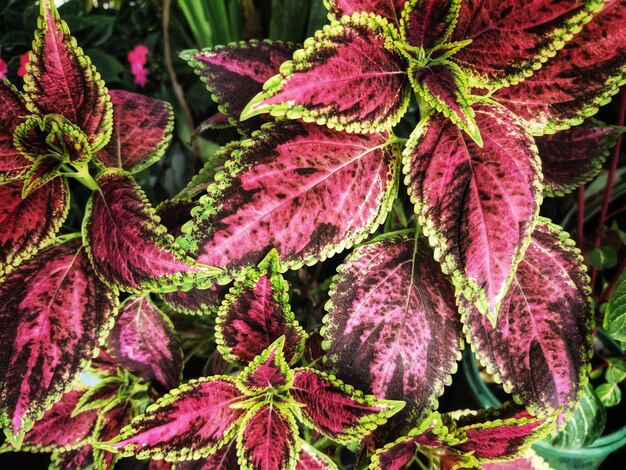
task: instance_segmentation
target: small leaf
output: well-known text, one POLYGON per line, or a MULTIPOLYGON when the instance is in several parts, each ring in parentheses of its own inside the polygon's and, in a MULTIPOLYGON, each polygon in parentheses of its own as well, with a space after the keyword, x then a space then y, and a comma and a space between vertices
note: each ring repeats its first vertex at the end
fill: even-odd
POLYGON ((616 406, 620 403, 622 396, 621 390, 618 384, 613 384, 605 383, 598 386, 595 390, 595 392, 602 403, 606 407, 611 407, 616 406))
POLYGON ((334 462, 326 455, 317 450, 311 445, 304 440, 300 440, 300 451, 298 455, 298 461, 296 466, 296 470, 337 470, 338 468, 334 462))
POLYGON ((615 267, 618 261, 618 257, 617 252, 612 246, 602 246, 593 249, 591 253, 591 262, 594 269, 600 270, 609 269, 615 267))
POLYGON ((254 396, 259 394, 269 389, 273 393, 284 390, 290 386, 293 379, 293 373, 290 369, 285 359, 283 351, 285 340, 283 336, 272 344, 249 364, 241 373, 238 380, 243 390, 248 394, 254 396))
POLYGON ((605 313, 603 326, 611 338, 620 341, 626 341, 626 271, 623 271, 618 280, 614 290, 608 302, 605 313))
POLYGON ((626 362, 619 358, 607 358, 607 366, 606 373, 605 377, 608 383, 616 384, 621 382, 626 379, 626 362))
POLYGON ((366 12, 375 14, 388 19, 392 22, 398 24, 407 0, 323 0, 329 11, 329 17, 333 17, 338 19, 345 15, 351 16, 355 13, 366 12))
POLYGON ((195 283, 202 279, 209 279, 219 271, 214 268, 197 265, 181 251, 163 226, 158 223, 159 220, 141 188, 132 178, 120 170, 109 169, 100 174, 97 180, 100 189, 95 191, 87 206, 83 231, 89 255, 99 276, 109 285, 126 291, 139 293, 143 290, 162 291, 170 291, 179 288, 188 289, 195 283))
POLYGON ((217 345, 226 360, 241 364, 247 364, 280 337, 285 336, 284 354, 288 363, 295 363, 302 354, 306 335, 295 319, 289 305, 288 285, 278 271, 279 263, 277 253, 273 250, 257 267, 247 270, 244 279, 236 282, 220 308, 216 322, 215 333, 217 345))
POLYGON ((285 62, 281 67, 281 75, 270 79, 264 86, 264 91, 258 94, 246 107, 240 117, 244 120, 261 113, 269 112, 274 116, 285 116, 289 119, 301 118, 307 122, 313 122, 347 132, 373 132, 389 130, 399 121, 406 111, 409 99, 409 85, 403 58, 394 46, 398 33, 386 20, 366 13, 356 13, 351 17, 343 17, 340 22, 334 21, 304 43, 304 49, 296 52, 292 61, 285 62))
POLYGON ((402 38, 405 43, 412 47, 416 47, 428 51, 434 47, 446 41, 454 29, 459 11, 461 1, 457 0, 408 0, 407 4, 402 14, 401 27, 402 38))
POLYGON ((0 184, 22 178, 32 163, 26 158, 16 149, 13 139, 13 134, 15 130, 22 122, 22 118, 30 114, 26 108, 24 100, 20 93, 6 79, 0 79, 0 184))
POLYGON ((295 401, 305 405, 300 411, 303 420, 307 425, 335 441, 345 444, 365 436, 378 426, 384 424, 388 418, 402 409, 405 403, 396 401, 380 400, 371 395, 365 395, 331 375, 311 369, 300 368, 295 370, 293 384, 290 390, 290 394, 295 401))
POLYGON ((134 173, 141 171, 160 159, 164 154, 171 139, 174 122, 174 115, 172 107, 169 103, 142 95, 120 90, 113 90, 109 92, 113 110, 113 128, 110 141, 100 151, 95 154, 95 162, 105 167, 119 168, 134 173))
POLYGON ((120 306, 120 313, 107 339, 108 350, 112 357, 123 367, 148 382, 153 381, 165 391, 175 388, 179 384, 182 373, 183 357, 176 331, 170 320, 150 299, 148 295, 130 297, 120 306))

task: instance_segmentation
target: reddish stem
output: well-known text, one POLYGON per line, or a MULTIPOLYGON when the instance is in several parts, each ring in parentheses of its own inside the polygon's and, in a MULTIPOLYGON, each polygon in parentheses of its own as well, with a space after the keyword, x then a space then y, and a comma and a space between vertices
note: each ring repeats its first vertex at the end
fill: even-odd
POLYGON ((578 247, 582 253, 584 246, 584 224, 585 202, 585 184, 579 186, 577 190, 577 227, 576 238, 578 247))

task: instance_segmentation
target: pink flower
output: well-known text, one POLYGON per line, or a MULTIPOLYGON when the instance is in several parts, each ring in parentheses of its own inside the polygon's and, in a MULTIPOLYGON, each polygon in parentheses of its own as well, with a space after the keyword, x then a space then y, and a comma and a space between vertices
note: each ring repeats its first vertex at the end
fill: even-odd
POLYGON ((145 45, 137 45, 134 49, 128 52, 127 56, 131 66, 131 73, 134 75, 135 83, 143 88, 147 83, 148 70, 145 66, 147 61, 148 49, 145 45))
POLYGON ((18 70, 18 75, 19 77, 23 77, 27 73, 26 66, 29 62, 29 53, 27 52, 23 54, 22 54, 20 58, 20 66, 18 70))
POLYGON ((6 63, 0 56, 0 79, 8 77, 7 76, 8 68, 6 63))

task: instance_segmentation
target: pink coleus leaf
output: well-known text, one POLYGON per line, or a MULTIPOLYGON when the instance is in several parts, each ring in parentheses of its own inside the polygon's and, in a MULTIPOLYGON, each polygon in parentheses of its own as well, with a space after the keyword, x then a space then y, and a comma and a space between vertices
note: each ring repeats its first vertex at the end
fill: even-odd
POLYGON ((300 368, 295 370, 292 386, 289 391, 293 400, 305 406, 300 410, 303 421, 310 427, 338 442, 345 444, 366 435, 378 426, 385 423, 388 418, 402 409, 404 403, 399 401, 379 400, 371 395, 365 395, 333 376, 313 369, 300 368))
POLYGON ((401 27, 402 38, 407 45, 428 51, 447 40, 454 29, 459 11, 461 1, 457 0, 408 0, 402 16, 401 27))
POLYGON ((516 118, 501 105, 474 105, 477 124, 481 131, 484 147, 480 148, 442 115, 434 115, 414 132, 405 149, 404 169, 409 193, 419 219, 435 250, 435 258, 441 262, 443 271, 451 274, 458 295, 463 295, 477 304, 481 312, 487 313, 494 322, 500 304, 529 240, 542 197, 540 165, 535 144, 516 118))
POLYGON ((355 13, 359 13, 363 12, 372 13, 383 17, 396 24, 400 22, 401 14, 408 0, 323 0, 329 11, 329 16, 339 18, 345 15, 351 16, 355 13))
POLYGON ((294 418, 290 410, 270 401, 251 408, 242 422, 242 428, 237 437, 237 451, 242 470, 285 470, 294 468, 299 449, 298 428, 294 418))
POLYGON ((296 470, 337 470, 337 465, 327 456, 316 449, 305 441, 301 439, 300 444, 300 449, 297 461, 296 470))
POLYGON ((159 224, 159 220, 142 189, 129 175, 119 169, 107 169, 96 178, 100 189, 95 191, 87 206, 84 227, 84 232, 89 255, 99 276, 109 285, 126 291, 139 293, 143 290, 170 291, 180 287, 188 289, 197 281, 209 279, 219 271, 214 268, 197 265, 179 249, 165 227, 159 224))
POLYGON ((603 0, 510 0, 506 1, 492 0, 467 0, 461 2, 458 20, 451 39, 453 41, 471 40, 471 43, 455 54, 454 59, 462 68, 472 76, 471 81, 474 86, 495 88, 520 82, 529 76, 570 39, 602 6, 603 0))
POLYGON ((381 398, 405 400, 407 404, 402 414, 413 423, 422 418, 424 412, 434 409, 445 385, 456 370, 462 344, 461 324, 456 307, 453 287, 441 271, 424 239, 416 240, 414 234, 404 233, 384 237, 381 241, 364 245, 356 249, 338 270, 330 291, 330 300, 326 306, 328 312, 322 332, 325 340, 323 346, 326 351, 326 364, 335 370, 339 378, 381 398))
POLYGON ((297 46, 289 43, 251 40, 252 41, 235 43, 211 49, 185 51, 181 55, 201 78, 206 85, 214 101, 218 103, 220 111, 226 115, 230 123, 247 131, 258 128, 263 121, 240 123, 239 118, 247 103, 263 89, 263 84, 270 78, 279 73, 280 65, 291 58, 297 46))
POLYGON ((13 140, 13 134, 18 125, 22 123, 22 117, 30 114, 20 93, 6 80, 0 78, 0 183, 5 183, 22 177, 31 165, 31 162, 23 156, 15 146, 13 140))
POLYGON ((237 272, 256 264, 274 247, 284 265, 292 268, 324 259, 361 240, 384 220, 396 190, 397 144, 385 134, 350 134, 311 124, 284 121, 269 125, 262 132, 243 142, 227 164, 228 174, 218 175, 217 182, 209 187, 207 196, 201 199, 201 208, 192 211, 193 222, 183 226, 183 235, 177 241, 201 262, 237 272))
POLYGON ((113 109, 113 127, 111 138, 105 147, 95 154, 96 163, 100 163, 105 167, 121 168, 132 173, 136 173, 151 165, 163 156, 171 139, 174 122, 174 114, 171 105, 167 102, 123 90, 111 90, 109 94, 113 109))
POLYGON ((288 285, 279 272, 279 262, 277 252, 273 249, 264 260, 255 268, 251 268, 246 271, 245 278, 236 282, 220 308, 215 327, 217 344, 224 357, 232 362, 247 364, 280 337, 285 336, 284 354, 288 363, 295 363, 303 352, 306 335, 295 319, 289 305, 288 285))
POLYGON ((54 237, 65 220, 69 209, 69 190, 66 181, 62 178, 56 178, 33 191, 29 193, 26 198, 22 199, 23 182, 18 181, 0 185, 0 278, 10 271, 13 267, 34 254, 54 237))
POLYGON ((168 317, 153 303, 148 295, 129 297, 120 308, 120 313, 107 339, 108 350, 112 357, 123 367, 148 382, 153 381, 166 391, 176 387, 179 383, 181 378, 183 357, 178 338, 174 327, 168 317))
POLYGON ((30 57, 28 72, 24 78, 27 103, 29 110, 40 115, 55 114, 63 116, 85 133, 93 151, 99 150, 108 142, 111 133, 112 117, 112 108, 107 90, 92 64, 70 35, 67 24, 60 19, 52 0, 41 0, 41 11, 30 57))
POLYGON ((177 462, 175 465, 175 470, 231 470, 239 468, 236 445, 236 439, 232 439, 232 440, 207 457, 196 460, 188 460, 177 462))
POLYGON ((596 113, 599 107, 607 103, 612 95, 617 93, 626 73, 626 29, 623 25, 626 21, 626 0, 610 0, 605 2, 604 8, 553 58, 532 76, 516 86, 499 89, 492 97, 508 107, 521 118, 529 131, 535 136, 580 124, 584 119, 596 113))
POLYGON ((238 378, 239 384, 246 393, 253 396, 257 395, 265 390, 280 391, 289 387, 293 378, 293 373, 290 369, 285 359, 283 351, 285 340, 283 336, 270 345, 243 370, 238 378))
POLYGON ((304 49, 296 52, 292 61, 285 62, 281 67, 281 74, 269 80, 264 86, 264 91, 258 94, 246 107, 240 117, 244 120, 258 114, 268 112, 275 116, 285 116, 290 119, 300 118, 307 121, 350 132, 373 132, 391 129, 400 119, 407 109, 410 89, 403 58, 394 45, 394 41, 398 39, 397 30, 381 18, 362 13, 333 22, 314 37, 305 42, 304 49))
POLYGON ((552 134, 538 137, 536 141, 542 163, 542 170, 544 177, 544 194, 551 195, 562 195, 570 192, 579 186, 589 181, 598 174, 604 161, 614 146, 617 138, 620 133, 619 129, 607 126, 598 121, 588 120, 581 125, 552 134))
POLYGON ((49 470, 67 470, 86 469, 93 468, 92 466, 94 462, 93 455, 93 447, 89 444, 73 450, 61 451, 56 451, 51 454, 51 462, 49 470))
POLYGON ((590 307, 588 279, 579 253, 566 233, 546 219, 540 219, 525 255, 518 267, 508 292, 502 303, 501 311, 495 328, 472 307, 462 301, 461 308, 468 338, 478 358, 515 398, 525 404, 530 413, 544 418, 560 410, 565 414, 573 409, 586 382, 592 348, 592 312, 590 307))
POLYGON ((60 398, 69 385, 91 358, 95 347, 101 342, 111 326, 115 303, 110 290, 95 275, 79 238, 74 238, 64 242, 57 242, 24 263, 6 277, 0 286, 0 387, 0 421, 15 436, 30 429, 35 421, 60 398))
POLYGON ((513 460, 498 462, 487 462, 481 464, 485 470, 552 470, 552 467, 545 462, 534 450, 529 449, 521 456, 513 460))
POLYGON ((162 294, 163 301, 171 308, 178 313, 193 315, 212 315, 217 313, 221 302, 229 291, 229 287, 216 284, 214 284, 205 289, 193 288, 185 292, 180 290, 162 294))

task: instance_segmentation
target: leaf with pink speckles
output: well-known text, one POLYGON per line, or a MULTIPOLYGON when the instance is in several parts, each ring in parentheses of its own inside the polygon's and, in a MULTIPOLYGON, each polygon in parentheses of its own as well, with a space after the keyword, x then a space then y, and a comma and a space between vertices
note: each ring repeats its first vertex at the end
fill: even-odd
POLYGON ((498 462, 493 462, 483 463, 482 465, 485 470, 552 470, 554 469, 545 462, 542 458, 531 449, 529 449, 521 456, 513 460, 498 462))
POLYGON ((285 470, 294 468, 299 449, 298 428, 291 411, 275 403, 270 402, 257 405, 250 409, 246 416, 242 421, 242 431, 238 434, 237 443, 237 451, 242 470, 285 470))
POLYGON ((293 378, 293 373, 286 362, 283 350, 285 343, 284 337, 281 337, 269 346, 259 355, 243 370, 238 378, 239 383, 243 391, 252 396, 257 395, 267 389, 274 391, 280 391, 284 390, 290 386, 293 378))
POLYGON ((155 212, 141 188, 129 175, 118 169, 109 169, 100 174, 97 180, 99 188, 88 202, 83 230, 89 254, 97 274, 109 285, 126 291, 140 293, 144 290, 159 291, 171 291, 179 288, 188 289, 196 283, 212 283, 212 278, 219 270, 211 267, 198 265, 186 256, 175 244, 172 236, 168 234, 166 228, 159 224, 155 212))
POLYGON ((289 305, 288 285, 279 272, 279 261, 276 251, 272 250, 259 265, 246 271, 245 278, 236 282, 220 308, 215 327, 217 344, 225 359, 240 364, 247 364, 280 337, 285 336, 284 354, 288 363, 295 363, 302 355, 306 335, 295 319, 289 305))
POLYGON ((204 198, 200 199, 201 207, 192 211, 193 221, 183 227, 183 235, 176 240, 201 263, 222 267, 238 274, 246 268, 258 264, 271 248, 276 248, 284 267, 296 268, 326 258, 363 239, 384 220, 396 191, 396 174, 399 147, 396 141, 389 141, 386 134, 350 134, 311 124, 284 121, 269 125, 250 139, 240 143, 240 149, 233 152, 233 158, 227 163, 228 173, 220 173, 204 198))
POLYGON ((337 465, 326 455, 316 449, 305 441, 301 439, 300 444, 300 450, 296 467, 296 470, 337 470, 337 465))
POLYGON ((263 84, 270 78, 279 73, 280 65, 291 58, 293 53, 298 47, 294 44, 279 42, 251 40, 247 42, 232 43, 226 46, 220 46, 212 49, 184 51, 181 55, 201 78, 206 85, 214 101, 218 103, 220 111, 226 115, 230 123, 241 128, 247 132, 260 126, 265 120, 258 119, 253 122, 240 122, 239 118, 247 103, 263 89, 263 84))
POLYGON ((363 14, 345 17, 328 25, 313 38, 306 41, 303 49, 296 52, 292 61, 285 62, 280 69, 281 74, 265 82, 264 91, 253 98, 240 115, 243 120, 267 111, 274 116, 285 116, 290 119, 300 118, 307 122, 313 122, 349 132, 372 132, 390 130, 400 119, 406 111, 409 100, 409 82, 405 69, 404 59, 394 44, 399 35, 396 29, 381 18, 363 14))
POLYGON ((289 391, 293 400, 305 406, 300 410, 302 419, 307 425, 335 441, 346 444, 356 439, 362 438, 403 408, 405 402, 386 400, 379 400, 373 396, 364 394, 331 375, 311 369, 301 368, 295 370, 292 386, 289 391))
POLYGON ((456 307, 453 287, 441 271, 424 239, 416 240, 414 234, 404 233, 386 236, 380 241, 364 245, 356 249, 340 267, 331 287, 330 300, 326 306, 328 312, 322 332, 325 340, 323 346, 326 351, 326 364, 334 370, 339 378, 381 398, 405 400, 407 404, 402 413, 411 424, 422 418, 426 412, 435 408, 445 385, 456 370, 462 344, 461 324, 456 307))
POLYGON ((0 184, 21 178, 33 163, 23 156, 16 148, 13 141, 13 133, 18 125, 22 123, 22 117, 30 114, 26 107, 23 99, 19 92, 6 79, 0 79, 0 184))
POLYGON ((402 38, 407 45, 427 51, 445 42, 449 37, 455 26, 461 2, 460 0, 408 0, 402 15, 401 28, 402 38))
POLYGON ((246 410, 232 406, 246 398, 239 389, 234 380, 228 377, 210 377, 191 381, 171 391, 148 408, 145 414, 135 418, 131 424, 123 429, 116 441, 109 443, 125 455, 135 455, 140 458, 165 458, 169 460, 181 460, 206 457, 217 451, 235 436, 238 421, 244 414, 246 410))
POLYGON ((169 103, 142 95, 122 90, 113 90, 109 92, 113 110, 113 130, 109 142, 100 151, 95 154, 95 162, 105 167, 119 168, 134 173, 141 171, 160 159, 164 154, 171 139, 174 122, 174 115, 172 107, 169 103))
POLYGON ((389 20, 394 23, 398 24, 407 0, 323 0, 329 11, 329 16, 339 18, 344 15, 351 16, 355 13, 365 12, 379 15, 389 20))
POLYGON ((530 77, 518 85, 500 89, 492 97, 508 107, 517 115, 521 117, 525 125, 532 134, 539 135, 579 124, 586 118, 596 113, 599 107, 609 102, 611 96, 617 93, 626 75, 626 27, 626 0, 611 0, 606 2, 604 9, 600 12, 552 59, 530 77))
POLYGON ((405 150, 404 169, 409 193, 424 232, 435 249, 435 258, 441 262, 444 272, 450 273, 458 296, 464 296, 476 303, 481 312, 487 314, 493 322, 518 264, 528 244, 542 197, 540 162, 534 142, 515 117, 504 107, 497 105, 475 105, 476 122, 481 131, 484 145, 481 149, 442 115, 432 115, 425 124, 414 131, 405 150))
POLYGON ((552 134, 535 138, 542 163, 542 170, 544 177, 544 195, 562 195, 570 192, 579 186, 591 180, 599 173, 606 158, 614 146, 621 131, 617 128, 609 127, 598 121, 590 120, 578 126, 552 134))
POLYGON ((169 318, 153 303, 148 295, 129 297, 120 308, 120 313, 107 339, 107 347, 112 357, 123 367, 148 382, 154 382, 166 391, 174 388, 179 384, 182 372, 183 357, 176 331, 169 318))
POLYGON ((115 303, 109 288, 96 277, 80 240, 75 238, 66 242, 54 244, 22 264, 5 278, 0 287, 0 420, 18 440, 21 433, 29 430, 35 420, 60 399, 62 394, 92 357, 94 349, 106 334, 112 325, 115 303))
POLYGON ((534 415, 546 417, 561 409, 565 413, 572 411, 586 382, 592 348, 592 311, 590 306, 588 280, 580 254, 567 234, 546 219, 540 219, 525 255, 518 267, 508 292, 503 300, 500 314, 495 328, 473 308, 462 302, 461 309, 468 339, 481 362, 501 381, 506 391, 513 394, 534 415))
POLYGON ((472 75, 471 83, 476 86, 494 88, 509 84, 515 84, 529 76, 574 34, 579 31, 581 26, 590 20, 594 12, 601 8, 603 0, 588 0, 583 2, 578 0, 466 0, 461 3, 457 23, 451 38, 452 41, 471 40, 471 43, 455 54, 454 59, 465 71, 472 75))
POLYGON ((70 207, 68 184, 63 178, 56 178, 31 192, 23 200, 22 195, 23 183, 18 181, 0 185, 0 279, 21 262, 34 254, 52 239, 56 234, 65 220, 70 207))
POLYGON ((93 151, 99 150, 107 143, 111 135, 112 117, 112 108, 107 90, 92 64, 70 35, 67 24, 60 19, 53 2, 49 0, 42 0, 41 11, 33 45, 34 50, 30 53, 27 73, 24 78, 27 104, 29 110, 40 115, 57 114, 65 117, 85 133, 93 151))

